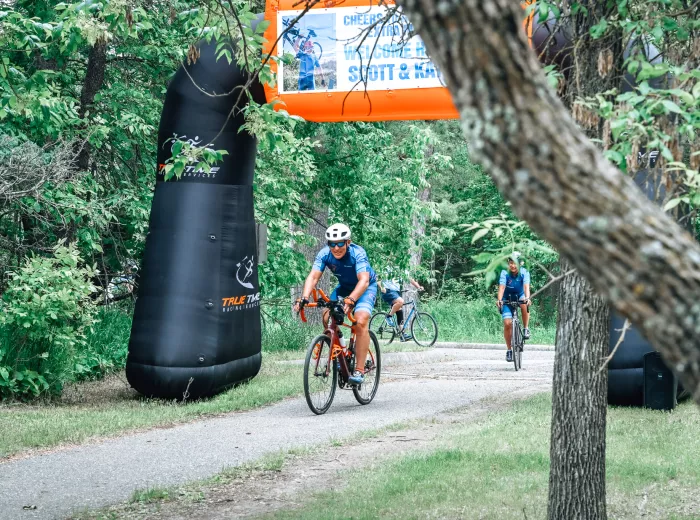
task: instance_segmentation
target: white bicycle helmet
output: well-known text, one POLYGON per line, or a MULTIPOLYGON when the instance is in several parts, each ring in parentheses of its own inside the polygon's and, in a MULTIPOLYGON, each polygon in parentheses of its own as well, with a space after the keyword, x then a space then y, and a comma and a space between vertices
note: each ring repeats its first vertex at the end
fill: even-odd
POLYGON ((326 239, 329 241, 347 240, 351 239, 351 232, 348 226, 341 223, 337 223, 339 224, 334 224, 327 228, 325 235, 326 239))
POLYGON ((518 264, 521 256, 521 253, 516 251, 513 251, 508 258, 509 260, 513 260, 514 263, 518 264))

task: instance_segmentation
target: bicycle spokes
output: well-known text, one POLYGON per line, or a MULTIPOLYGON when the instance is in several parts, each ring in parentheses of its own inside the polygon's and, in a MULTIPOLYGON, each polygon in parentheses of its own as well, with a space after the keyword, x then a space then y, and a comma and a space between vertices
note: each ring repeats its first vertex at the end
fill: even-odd
POLYGON ((372 401, 377 390, 380 376, 381 362, 379 346, 374 334, 370 332, 370 340, 368 354, 364 366, 364 380, 362 384, 353 388, 353 392, 357 401, 361 404, 367 404, 372 401))
POLYGON ((337 377, 337 370, 335 370, 329 338, 325 336, 319 336, 308 347, 304 370, 304 389, 307 402, 312 411, 317 414, 322 414, 329 408, 334 396, 337 377))
POLYGON ((411 333, 415 342, 419 345, 428 347, 433 345, 437 339, 438 331, 437 324, 433 317, 430 314, 422 312, 417 312, 411 324, 411 333))

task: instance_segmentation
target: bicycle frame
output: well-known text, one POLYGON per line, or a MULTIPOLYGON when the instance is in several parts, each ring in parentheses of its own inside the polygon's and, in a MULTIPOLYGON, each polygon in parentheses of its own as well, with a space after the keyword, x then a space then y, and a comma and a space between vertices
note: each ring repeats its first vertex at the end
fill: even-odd
MULTIPOLYGON (((323 48, 319 43, 311 39, 312 37, 311 31, 307 31, 307 33, 304 37, 299 29, 295 36, 299 39, 298 49, 303 49, 305 45, 310 40, 314 46, 318 46, 320 50, 320 55, 317 56, 315 50, 313 51, 313 55, 319 63, 323 55, 323 48)), ((289 22, 283 22, 286 28, 282 38, 294 49, 295 45, 294 40, 290 37, 289 26, 289 22)), ((326 78, 322 67, 313 67, 319 69, 320 72, 323 79, 323 83, 325 86, 326 78)), ((316 36, 315 31, 313 36, 316 36)))
MULTIPOLYGON (((352 355, 354 351, 354 344, 355 330, 354 325, 356 321, 352 312, 347 315, 353 325, 338 323, 332 311, 339 301, 331 301, 321 288, 312 290, 311 298, 317 301, 319 294, 323 302, 320 305, 318 301, 307 304, 308 307, 321 307, 329 309, 329 321, 323 333, 330 337, 331 347, 327 368, 330 371, 333 361, 337 362, 343 382, 347 381, 351 374, 351 370, 348 364, 348 360, 352 355), (343 347, 340 343, 339 331, 341 326, 345 327, 350 329, 350 336, 347 346, 343 347)), ((303 322, 307 322, 303 307, 300 311, 300 315, 303 322)), ((320 360, 320 355, 316 361, 317 367, 320 360)))

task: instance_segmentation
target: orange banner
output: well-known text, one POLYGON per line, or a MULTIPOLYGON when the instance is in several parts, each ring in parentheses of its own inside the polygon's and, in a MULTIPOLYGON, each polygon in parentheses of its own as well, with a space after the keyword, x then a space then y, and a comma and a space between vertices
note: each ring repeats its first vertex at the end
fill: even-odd
MULTIPOLYGON (((363 0, 322 1, 305 13, 297 7, 305 5, 297 0, 267 0, 265 17, 270 23, 265 33, 266 43, 263 50, 279 59, 271 64, 278 80, 275 86, 265 85, 267 102, 280 101, 278 106, 307 120, 319 122, 455 119, 458 115, 439 68, 431 62, 421 38, 415 35, 409 20, 399 12, 387 19, 388 8, 363 0)), ((531 14, 523 25, 527 29, 531 14)))

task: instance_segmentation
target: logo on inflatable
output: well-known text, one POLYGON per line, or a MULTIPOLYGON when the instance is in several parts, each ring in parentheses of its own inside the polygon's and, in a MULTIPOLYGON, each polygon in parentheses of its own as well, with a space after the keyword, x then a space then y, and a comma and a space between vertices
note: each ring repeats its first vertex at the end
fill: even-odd
POLYGON ((253 284, 246 281, 253 275, 254 256, 250 257, 246 256, 237 264, 236 278, 240 285, 246 288, 250 289, 254 289, 253 284))
POLYGON ((222 306, 225 313, 233 310, 241 310, 259 306, 260 292, 255 294, 251 294, 231 297, 226 298, 222 298, 222 306))

